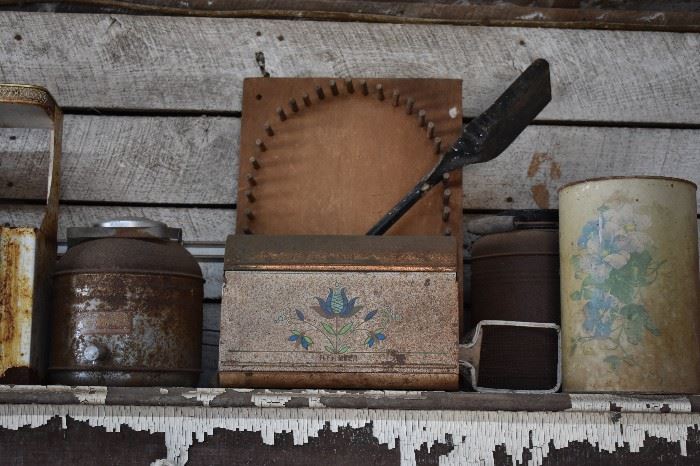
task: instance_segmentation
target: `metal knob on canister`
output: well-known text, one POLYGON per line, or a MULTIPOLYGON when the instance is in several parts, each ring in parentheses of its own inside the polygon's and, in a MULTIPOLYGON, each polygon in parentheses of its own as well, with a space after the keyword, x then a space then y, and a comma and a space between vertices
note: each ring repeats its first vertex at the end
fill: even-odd
POLYGON ((560 190, 560 240, 563 358, 563 384, 566 391, 624 391, 670 393, 697 393, 700 388, 700 352, 698 296, 698 244, 696 186, 687 180, 658 177, 617 177, 582 181, 566 186, 560 190))
POLYGON ((54 286, 49 377, 52 383, 71 385, 143 386, 191 386, 196 384, 201 370, 201 346, 203 279, 199 264, 181 244, 181 230, 148 219, 124 218, 99 223, 90 228, 68 228, 68 251, 58 262, 53 282, 54 286))
POLYGON ((482 236, 473 244, 471 264, 471 327, 477 329, 472 346, 479 349, 478 374, 472 373, 472 385, 478 376, 479 386, 472 387, 480 391, 556 391, 559 386, 559 342, 558 325, 560 321, 558 238, 555 220, 537 218, 531 221, 522 222, 512 217, 489 217, 467 227, 469 231, 481 233, 499 232, 482 236), (503 228, 505 221, 509 222, 508 228, 503 228))

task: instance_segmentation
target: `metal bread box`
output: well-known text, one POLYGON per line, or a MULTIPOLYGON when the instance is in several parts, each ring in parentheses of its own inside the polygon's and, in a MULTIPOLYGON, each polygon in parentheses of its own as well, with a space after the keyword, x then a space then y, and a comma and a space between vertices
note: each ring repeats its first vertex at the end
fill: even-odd
POLYGON ((225 283, 223 289, 219 370, 219 384, 230 387, 446 389, 458 389, 458 294, 456 245, 453 237, 432 236, 283 236, 237 235, 228 237, 225 258, 225 283))

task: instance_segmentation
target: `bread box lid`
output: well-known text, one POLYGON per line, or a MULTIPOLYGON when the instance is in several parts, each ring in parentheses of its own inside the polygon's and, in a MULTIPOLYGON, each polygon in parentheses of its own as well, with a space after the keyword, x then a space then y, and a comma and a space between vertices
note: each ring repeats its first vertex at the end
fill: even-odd
POLYGON ((457 246, 454 238, 445 236, 374 236, 310 235, 288 236, 244 235, 232 235, 227 238, 224 265, 225 270, 290 271, 457 271, 457 246))

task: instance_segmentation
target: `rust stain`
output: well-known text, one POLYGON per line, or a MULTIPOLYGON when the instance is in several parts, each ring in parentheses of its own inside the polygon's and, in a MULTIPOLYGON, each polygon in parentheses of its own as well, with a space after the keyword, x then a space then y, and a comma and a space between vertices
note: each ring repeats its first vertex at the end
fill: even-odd
POLYGON ((544 183, 540 183, 532 186, 531 189, 532 196, 535 202, 539 208, 544 209, 549 209, 549 191, 547 187, 544 183))
POLYGON ((561 176, 561 169, 560 165, 553 157, 546 153, 540 152, 535 152, 528 167, 527 174, 528 178, 532 178, 538 173, 545 162, 549 163, 549 178, 552 180, 558 180, 561 176))
POLYGON ((559 163, 555 161, 553 157, 546 153, 542 152, 535 152, 533 155, 527 171, 527 177, 531 179, 535 177, 539 172, 545 174, 544 182, 538 183, 531 186, 531 191, 533 199, 538 207, 544 209, 549 208, 549 185, 550 181, 559 180, 561 177, 561 167, 559 163), (549 164, 549 174, 545 173, 545 166, 549 164))
POLYGON ((533 155, 527 171, 528 178, 534 177, 538 172, 542 163, 546 160, 549 160, 549 156, 545 153, 535 152, 533 155))
POLYGON ((561 173, 560 164, 552 159, 551 158, 550 167, 550 178, 553 180, 557 180, 561 177, 561 173))
POLYGON ((20 348, 21 334, 27 320, 31 320, 31 310, 22 304, 32 302, 32 284, 28 277, 21 273, 20 265, 23 248, 20 240, 28 234, 27 229, 17 228, 0 228, 0 376, 4 375, 8 370, 14 367, 26 365, 20 348))

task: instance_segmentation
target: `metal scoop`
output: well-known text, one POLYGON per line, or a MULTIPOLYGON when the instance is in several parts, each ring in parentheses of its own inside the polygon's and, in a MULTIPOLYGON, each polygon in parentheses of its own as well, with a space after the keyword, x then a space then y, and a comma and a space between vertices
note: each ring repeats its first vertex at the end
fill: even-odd
POLYGON ((368 235, 382 235, 407 212, 424 194, 441 181, 445 174, 469 164, 486 162, 496 157, 504 151, 551 100, 551 91, 549 65, 545 59, 536 59, 487 110, 464 126, 462 134, 450 149, 442 155, 441 159, 429 173, 375 225, 368 231, 368 235))

